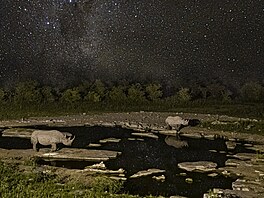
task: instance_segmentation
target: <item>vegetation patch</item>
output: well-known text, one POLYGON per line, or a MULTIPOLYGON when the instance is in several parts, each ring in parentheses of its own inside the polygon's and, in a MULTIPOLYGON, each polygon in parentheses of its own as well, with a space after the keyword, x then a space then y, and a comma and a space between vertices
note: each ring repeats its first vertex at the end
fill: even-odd
POLYGON ((35 81, 30 81, 20 82, 12 87, 6 88, 0 88, 0 119, 21 118, 25 118, 33 116, 54 116, 80 113, 99 112, 103 112, 138 111, 142 110, 147 111, 168 111, 172 112, 177 111, 200 113, 220 114, 241 117, 264 118, 264 96, 264 86, 258 82, 249 82, 234 90, 218 82, 211 82, 198 84, 178 85, 169 88, 165 85, 155 82, 143 84, 134 82, 134 83, 127 82, 119 83, 106 83, 96 79, 94 82, 83 82, 78 85, 59 89, 55 87, 40 84, 35 81))
POLYGON ((38 198, 47 197, 66 197, 73 198, 82 197, 86 198, 97 197, 122 197, 126 198, 133 197, 138 197, 125 194, 119 194, 122 188, 122 183, 118 181, 111 180, 110 178, 104 177, 94 177, 93 182, 89 185, 85 185, 81 183, 76 182, 72 183, 68 182, 66 183, 51 171, 41 171, 37 170, 33 159, 32 163, 27 162, 26 165, 33 165, 29 171, 23 171, 19 170, 19 166, 16 164, 9 164, 0 161, 0 173, 1 177, 0 184, 0 195, 2 198, 19 197, 34 197, 38 198))
POLYGON ((262 134, 263 136, 264 122, 264 121, 257 121, 245 120, 241 120, 243 121, 229 122, 227 121, 223 122, 219 121, 209 122, 204 122, 200 124, 200 127, 202 127, 214 130, 218 130, 235 132, 250 133, 258 134, 262 134))

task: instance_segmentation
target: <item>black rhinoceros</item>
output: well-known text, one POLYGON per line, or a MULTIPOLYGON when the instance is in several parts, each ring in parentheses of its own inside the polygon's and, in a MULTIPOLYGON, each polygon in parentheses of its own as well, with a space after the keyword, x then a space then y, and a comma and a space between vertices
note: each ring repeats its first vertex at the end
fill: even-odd
POLYGON ((31 142, 33 145, 33 150, 37 151, 37 146, 36 148, 37 143, 41 144, 42 145, 51 145, 51 151, 56 151, 57 147, 57 145, 55 144, 61 143, 65 145, 70 146, 74 140, 75 138, 74 136, 71 140, 72 135, 71 133, 65 132, 61 132, 57 130, 34 130, 31 136, 31 142), (66 137, 69 136, 68 138, 66 137))
POLYGON ((189 125, 189 120, 187 119, 183 119, 182 117, 178 116, 168 116, 165 121, 165 124, 166 122, 168 128, 173 129, 174 129, 178 132, 184 127, 189 125))

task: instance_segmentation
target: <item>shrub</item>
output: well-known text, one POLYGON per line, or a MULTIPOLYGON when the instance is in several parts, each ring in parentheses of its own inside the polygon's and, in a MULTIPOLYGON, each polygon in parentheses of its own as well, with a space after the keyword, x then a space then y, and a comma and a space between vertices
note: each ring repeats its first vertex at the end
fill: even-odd
POLYGON ((259 83, 255 82, 251 82, 244 84, 241 89, 241 94, 242 100, 250 102, 257 102, 261 101, 263 93, 263 88, 259 83))
POLYGON ((151 101, 156 101, 160 99, 161 99, 161 98, 163 94, 161 90, 161 85, 159 84, 149 84, 151 85, 147 85, 146 88, 147 98, 151 101))
POLYGON ((127 97, 125 91, 125 87, 121 86, 114 86, 110 91, 108 96, 111 102, 122 102, 126 101, 127 97))
POLYGON ((128 89, 128 93, 127 97, 130 102, 135 103, 141 103, 146 101, 145 94, 143 90, 141 85, 139 83, 131 85, 128 89))
POLYGON ((45 103, 51 103, 55 101, 56 99, 56 97, 54 91, 51 87, 47 86, 45 86, 41 88, 41 92, 43 101, 45 103))
POLYGON ((177 97, 180 103, 181 102, 189 102, 191 100, 191 96, 189 92, 189 88, 181 88, 177 93, 177 97))
POLYGON ((81 100, 81 96, 78 90, 72 89, 68 89, 66 90, 62 93, 61 100, 66 102, 70 104, 73 104, 81 100))
POLYGON ((14 98, 14 102, 22 107, 22 105, 34 104, 38 104, 41 103, 42 98, 40 90, 38 87, 38 83, 35 81, 26 81, 28 82, 24 82, 18 83, 16 87, 15 88, 14 98))
POLYGON ((96 80, 92 86, 91 86, 90 90, 91 92, 95 92, 96 94, 100 96, 101 99, 105 99, 104 98, 107 94, 107 90, 104 84, 101 80, 96 80))
POLYGON ((85 100, 92 103, 97 103, 101 101, 102 99, 100 95, 94 91, 89 91, 87 95, 85 96, 84 100, 85 100))
POLYGON ((6 93, 4 90, 5 89, 0 88, 0 103, 1 103, 5 102, 7 94, 6 93))

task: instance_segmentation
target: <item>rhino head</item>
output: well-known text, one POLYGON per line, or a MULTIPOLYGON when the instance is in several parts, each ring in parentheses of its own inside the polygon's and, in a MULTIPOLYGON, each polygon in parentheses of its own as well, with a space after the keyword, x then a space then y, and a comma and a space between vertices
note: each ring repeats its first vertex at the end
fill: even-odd
POLYGON ((72 139, 71 137, 73 136, 68 137, 66 136, 68 135, 64 134, 65 137, 62 141, 63 144, 69 146, 71 146, 75 138, 75 137, 74 135, 72 139))
POLYGON ((187 119, 183 119, 182 124, 182 125, 186 126, 189 125, 189 120, 187 119))

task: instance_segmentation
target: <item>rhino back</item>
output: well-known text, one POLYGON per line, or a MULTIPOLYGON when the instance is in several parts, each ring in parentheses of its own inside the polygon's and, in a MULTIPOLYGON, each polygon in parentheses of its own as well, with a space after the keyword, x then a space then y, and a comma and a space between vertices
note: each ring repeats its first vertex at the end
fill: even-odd
POLYGON ((33 132, 31 137, 31 141, 36 141, 43 145, 49 145, 55 143, 61 143, 64 137, 64 135, 60 132, 56 130, 51 130, 47 131, 41 130, 37 130, 33 132))
POLYGON ((168 118, 164 121, 168 124, 171 125, 176 125, 183 124, 183 120, 184 121, 181 117, 177 116, 174 117, 171 116, 167 117, 168 118))

